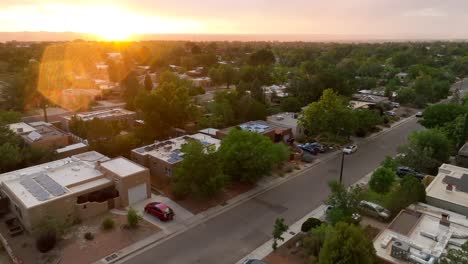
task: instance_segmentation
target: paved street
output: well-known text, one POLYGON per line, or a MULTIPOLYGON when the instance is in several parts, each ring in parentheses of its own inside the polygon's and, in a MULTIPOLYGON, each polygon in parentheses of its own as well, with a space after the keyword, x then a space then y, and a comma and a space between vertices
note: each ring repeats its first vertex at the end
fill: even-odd
MULTIPOLYGON (((121 262, 126 264, 151 263, 158 259, 170 264, 199 263, 207 264, 234 263, 241 258, 271 238, 272 225, 277 217, 284 217, 287 223, 293 223, 320 205, 329 193, 327 182, 333 179, 338 179, 341 156, 338 152, 334 157, 329 160, 320 163, 287 182, 229 210, 187 231, 169 239, 153 247, 148 248, 139 254, 121 262)), ((398 145, 404 144, 409 133, 416 130, 422 129, 414 117, 408 121, 382 134, 367 141, 360 143, 359 149, 355 154, 345 157, 344 176, 344 182, 348 185, 356 181, 376 168, 381 161, 388 155, 395 155, 398 145)))

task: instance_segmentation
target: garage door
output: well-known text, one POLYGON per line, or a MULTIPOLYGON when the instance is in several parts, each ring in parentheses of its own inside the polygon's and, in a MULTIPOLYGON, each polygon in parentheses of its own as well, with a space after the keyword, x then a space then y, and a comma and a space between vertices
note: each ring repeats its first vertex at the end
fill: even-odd
POLYGON ((131 205, 135 203, 143 200, 147 198, 147 190, 146 183, 144 183, 139 185, 138 185, 129 189, 128 192, 129 205, 131 205))

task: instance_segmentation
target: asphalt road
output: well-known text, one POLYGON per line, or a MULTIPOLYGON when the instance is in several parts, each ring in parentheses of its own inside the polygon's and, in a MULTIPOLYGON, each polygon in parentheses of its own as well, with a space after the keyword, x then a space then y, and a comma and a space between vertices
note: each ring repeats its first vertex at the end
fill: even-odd
MULTIPOLYGON (((338 180, 341 156, 338 152, 334 157, 315 166, 289 181, 231 209, 160 244, 146 250, 135 256, 122 262, 128 264, 163 262, 169 264, 201 263, 209 264, 234 263, 271 238, 272 227, 276 218, 283 217, 288 224, 293 223, 323 203, 329 193, 327 183, 334 178, 338 180)), ((345 157, 344 174, 344 183, 348 185, 355 182, 376 168, 381 161, 387 156, 396 154, 398 145, 404 144, 410 132, 422 129, 414 117, 408 121, 374 138, 360 143, 358 151, 352 155, 345 157)))

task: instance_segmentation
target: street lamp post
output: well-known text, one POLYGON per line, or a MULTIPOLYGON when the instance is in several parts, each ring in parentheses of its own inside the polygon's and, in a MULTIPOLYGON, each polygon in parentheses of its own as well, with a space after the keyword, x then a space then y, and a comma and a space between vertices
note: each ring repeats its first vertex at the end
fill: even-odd
POLYGON ((344 163, 344 158, 345 154, 343 150, 342 152, 341 167, 340 174, 339 183, 342 184, 343 171, 344 163))

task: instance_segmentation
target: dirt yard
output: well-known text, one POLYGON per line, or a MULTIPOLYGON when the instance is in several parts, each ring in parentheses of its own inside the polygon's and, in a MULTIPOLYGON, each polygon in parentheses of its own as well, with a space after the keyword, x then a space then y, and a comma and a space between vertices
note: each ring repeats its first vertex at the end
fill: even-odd
POLYGON ((92 263, 123 248, 160 231, 156 226, 143 220, 140 221, 139 226, 135 229, 123 228, 127 222, 126 216, 117 215, 109 213, 89 219, 74 226, 57 242, 56 248, 45 254, 39 252, 36 248, 34 237, 25 233, 15 238, 7 237, 8 241, 14 252, 21 260, 24 264, 45 264, 54 263, 81 264, 92 263), (101 222, 107 217, 111 217, 115 222, 115 229, 108 231, 101 230, 101 222), (90 231, 94 236, 94 240, 86 240, 83 235, 90 231))

